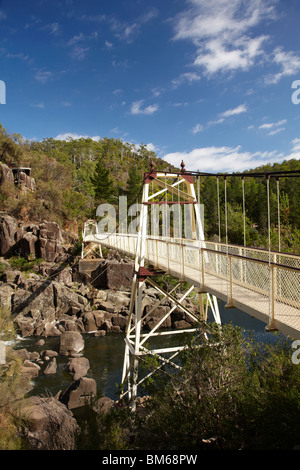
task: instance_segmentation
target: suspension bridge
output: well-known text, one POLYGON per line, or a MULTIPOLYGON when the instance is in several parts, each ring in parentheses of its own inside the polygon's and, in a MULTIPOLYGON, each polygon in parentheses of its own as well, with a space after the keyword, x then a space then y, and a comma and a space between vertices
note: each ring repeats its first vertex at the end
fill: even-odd
MULTIPOLYGON (((241 174, 242 184, 246 175, 266 178, 268 217, 269 249, 256 249, 245 245, 239 246, 228 243, 227 228, 227 203, 226 182, 228 175, 223 175, 225 187, 225 217, 226 239, 225 243, 205 240, 203 222, 203 216, 200 203, 199 176, 208 174, 186 171, 183 161, 179 173, 156 171, 152 161, 150 171, 145 174, 142 189, 142 198, 139 208, 138 230, 122 232, 121 225, 113 231, 103 232, 95 221, 90 220, 85 223, 83 234, 83 244, 82 257, 86 255, 88 246, 94 244, 116 249, 120 252, 134 258, 134 270, 129 313, 125 337, 125 347, 122 383, 127 383, 127 392, 130 398, 137 397, 137 388, 152 372, 142 378, 138 377, 138 366, 143 357, 150 354, 160 359, 160 367, 167 364, 179 367, 175 359, 185 345, 157 348, 149 346, 150 339, 156 336, 171 335, 197 331, 197 327, 173 331, 164 331, 161 326, 174 309, 179 308, 197 324, 207 325, 209 308, 212 313, 214 322, 221 323, 218 305, 218 299, 225 301, 227 308, 236 308, 264 322, 268 331, 278 330, 294 339, 300 339, 300 256, 272 251, 270 247, 270 205, 269 182, 274 176, 278 182, 280 176, 293 176, 291 172, 259 174, 241 174), (143 332, 143 302, 145 285, 155 289, 162 300, 168 299, 172 306, 150 332, 143 332), (169 274, 178 280, 178 284, 169 292, 160 287, 153 279, 156 272, 169 274), (199 295, 199 313, 192 312, 186 306, 184 299, 194 291, 199 295), (178 295, 177 290, 184 282, 188 283, 189 287, 184 294, 178 295)), ((245 234, 245 204, 243 187, 243 200, 244 232, 245 234)), ((150 315, 157 306, 156 303, 146 315, 150 315)), ((278 211, 278 224, 280 220, 278 211)))

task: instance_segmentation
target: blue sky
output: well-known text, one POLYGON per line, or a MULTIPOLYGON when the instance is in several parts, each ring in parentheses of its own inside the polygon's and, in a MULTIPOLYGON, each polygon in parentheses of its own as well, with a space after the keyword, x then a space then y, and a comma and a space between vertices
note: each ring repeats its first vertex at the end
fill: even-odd
POLYGON ((188 170, 213 171, 241 171, 269 163, 300 157, 300 91, 300 38, 299 34, 300 4, 298 0, 110 0, 65 1, 45 0, 1 0, 0 5, 0 79, 5 85, 5 104, 0 104, 0 122, 9 133, 19 133, 26 139, 41 140, 48 137, 59 138, 86 136, 94 138, 113 137, 138 145, 142 143, 171 163, 178 165, 184 160, 188 170))

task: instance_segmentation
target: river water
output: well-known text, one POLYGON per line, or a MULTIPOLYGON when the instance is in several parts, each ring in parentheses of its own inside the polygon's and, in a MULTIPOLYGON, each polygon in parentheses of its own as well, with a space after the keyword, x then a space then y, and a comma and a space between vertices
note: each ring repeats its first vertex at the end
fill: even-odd
MULTIPOLYGON (((84 357, 88 358, 90 363, 90 369, 87 376, 95 379, 97 384, 97 391, 99 395, 107 396, 114 400, 118 399, 118 386, 121 382, 124 350, 125 346, 123 333, 110 333, 105 336, 96 337, 91 334, 84 334, 85 348, 82 352, 84 357)), ((73 377, 64 369, 70 358, 59 355, 57 358, 57 374, 44 375, 41 370, 38 377, 32 381, 34 388, 28 395, 55 395, 60 391, 65 391, 68 386, 73 382, 73 377)), ((268 342, 275 341, 276 337, 270 332, 265 332, 265 328, 266 324, 237 309, 225 309, 225 302, 219 301, 219 307, 222 323, 227 323, 231 322, 235 325, 254 332, 257 341, 262 342, 268 342)), ((41 338, 37 337, 19 339, 15 347, 18 349, 25 348, 29 351, 41 351, 46 349, 50 349, 58 351, 59 345, 59 337, 53 337, 45 338, 45 344, 41 347, 37 347, 36 342, 41 338)), ((168 336, 164 336, 158 339, 163 342, 164 347, 171 345, 170 343, 178 344, 178 338, 168 336)))

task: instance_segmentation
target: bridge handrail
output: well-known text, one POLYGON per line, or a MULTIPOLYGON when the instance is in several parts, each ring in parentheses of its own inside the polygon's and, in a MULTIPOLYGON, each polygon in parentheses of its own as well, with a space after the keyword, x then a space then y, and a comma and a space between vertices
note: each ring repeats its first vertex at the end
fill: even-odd
MULTIPOLYGON (((295 261, 300 266, 300 255, 282 252, 270 251, 265 249, 246 246, 241 246, 233 244, 228 244, 210 241, 187 239, 182 239, 171 237, 164 237, 151 235, 146 238, 147 241, 158 241, 179 246, 185 245, 183 246, 193 249, 205 248, 200 245, 206 244, 205 249, 214 251, 218 253, 230 254, 233 256, 242 257, 251 260, 257 259, 259 261, 265 261, 269 264, 269 256, 274 259, 279 259, 286 258, 295 261), (267 260, 262 260, 259 258, 255 258, 248 256, 229 252, 233 249, 237 249, 241 252, 246 251, 266 256, 267 260), (212 245, 218 247, 222 247, 225 251, 207 248, 212 245)), ((137 239, 138 234, 118 233, 114 233, 112 234, 97 234, 95 238, 103 241, 108 239, 113 236, 120 237, 124 237, 137 239)), ((270 262, 277 265, 288 266, 288 265, 281 262, 272 261, 270 262)))
MULTIPOLYGON (((242 247, 198 240, 166 238, 159 236, 146 236, 145 261, 159 268, 165 269, 167 273, 189 280, 199 286, 201 290, 218 293, 218 297, 227 301, 228 306, 238 304, 241 308, 246 302, 251 312, 259 312, 266 318, 270 319, 271 323, 285 316, 292 324, 299 321, 300 305, 299 291, 300 279, 300 257, 291 254, 287 256, 261 249, 248 251, 248 247, 242 247), (245 255, 250 252, 250 256, 245 255)), ((138 234, 118 233, 86 237, 85 241, 96 241, 130 255, 135 256, 138 238, 138 234)))

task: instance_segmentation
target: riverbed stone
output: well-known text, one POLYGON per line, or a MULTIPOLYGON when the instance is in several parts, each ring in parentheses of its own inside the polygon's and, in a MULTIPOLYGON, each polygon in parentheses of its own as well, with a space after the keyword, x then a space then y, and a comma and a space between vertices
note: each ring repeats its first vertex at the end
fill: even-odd
POLYGON ((91 312, 86 312, 83 317, 83 322, 85 329, 86 332, 91 332, 97 330, 97 327, 94 314, 90 311, 91 312))
POLYGON ((97 387, 95 379, 85 377, 81 377, 80 379, 74 382, 62 393, 60 397, 60 401, 66 405, 70 409, 81 407, 91 403, 92 398, 96 396, 97 391, 97 387))
POLYGON ((80 353, 84 348, 84 340, 80 332, 72 331, 67 331, 63 333, 62 333, 60 337, 59 353, 63 355, 67 356, 80 353))
POLYGON ((35 396, 21 400, 16 406, 16 410, 21 417, 25 419, 25 436, 30 448, 34 450, 75 450, 75 439, 76 433, 79 428, 77 423, 71 411, 62 403, 54 397, 42 397, 35 396))
POLYGON ((90 367, 90 364, 88 359, 84 357, 80 357, 82 358, 71 358, 66 367, 66 369, 73 377, 75 381, 86 375, 90 367))
POLYGON ((56 373, 57 369, 57 364, 56 357, 52 357, 49 362, 46 366, 43 372, 43 374, 47 375, 54 374, 56 373))

